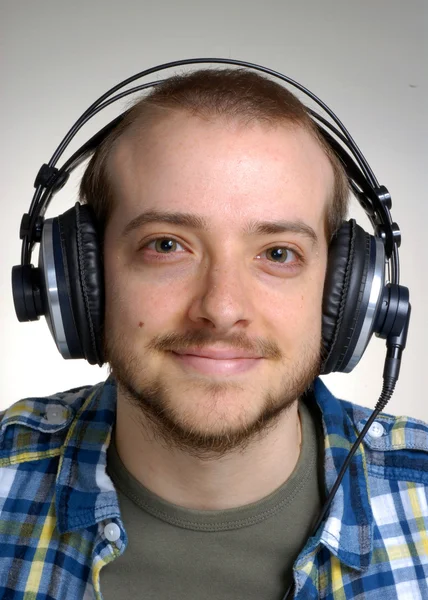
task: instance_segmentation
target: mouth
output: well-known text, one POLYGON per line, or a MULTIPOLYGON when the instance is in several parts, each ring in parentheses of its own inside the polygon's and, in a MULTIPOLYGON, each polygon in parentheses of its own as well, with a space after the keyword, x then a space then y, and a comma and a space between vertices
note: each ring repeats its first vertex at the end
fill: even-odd
POLYGON ((181 351, 174 351, 170 353, 180 366, 186 370, 196 371, 201 374, 208 375, 233 375, 246 372, 254 368, 260 364, 262 357, 242 350, 232 349, 207 348, 199 349, 194 348, 181 351))

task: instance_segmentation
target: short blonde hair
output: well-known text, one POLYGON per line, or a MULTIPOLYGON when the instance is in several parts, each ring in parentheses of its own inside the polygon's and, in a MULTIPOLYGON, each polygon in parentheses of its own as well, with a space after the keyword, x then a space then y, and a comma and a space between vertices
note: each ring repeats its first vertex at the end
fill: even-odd
POLYGON ((283 124, 288 124, 301 127, 309 132, 315 138, 330 161, 334 174, 334 187, 332 196, 327 206, 325 218, 325 230, 327 241, 331 239, 347 215, 349 199, 349 187, 347 175, 338 157, 320 133, 304 104, 285 87, 255 72, 242 69, 202 69, 187 74, 170 77, 155 87, 148 95, 138 101, 130 108, 125 117, 100 145, 94 153, 84 173, 80 187, 80 200, 93 208, 102 234, 112 212, 115 200, 110 182, 107 164, 110 154, 125 131, 165 116, 165 111, 182 110, 196 116, 208 118, 217 118, 236 119, 245 124, 256 122, 272 126, 283 124))

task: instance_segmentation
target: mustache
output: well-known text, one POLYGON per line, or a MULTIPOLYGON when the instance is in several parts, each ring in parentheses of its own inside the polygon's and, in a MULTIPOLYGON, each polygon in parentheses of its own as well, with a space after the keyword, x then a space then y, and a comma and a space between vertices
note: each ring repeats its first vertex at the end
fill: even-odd
POLYGON ((274 360, 280 360, 283 356, 279 347, 274 341, 258 337, 251 339, 244 333, 236 333, 223 337, 213 335, 212 332, 205 330, 195 330, 195 331, 184 333, 172 333, 156 336, 146 345, 147 349, 161 352, 170 351, 174 352, 181 351, 194 347, 201 348, 209 346, 221 344, 234 349, 243 350, 257 354, 264 358, 274 360))

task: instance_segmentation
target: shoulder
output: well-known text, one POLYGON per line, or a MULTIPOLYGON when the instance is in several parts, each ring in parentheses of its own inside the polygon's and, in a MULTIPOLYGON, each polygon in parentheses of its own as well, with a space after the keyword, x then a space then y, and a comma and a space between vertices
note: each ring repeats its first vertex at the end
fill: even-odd
MULTIPOLYGON (((414 587, 419 586, 418 582, 428 576, 428 559, 426 533, 428 526, 428 426, 425 422, 406 416, 395 416, 381 412, 370 428, 363 441, 364 470, 372 520, 372 565, 388 564, 387 568, 394 572, 400 572, 400 578, 413 582, 414 587)), ((351 418, 358 433, 362 430, 372 410, 345 402, 343 406, 351 418)))
POLYGON ((98 384, 94 386, 85 386, 58 393, 45 397, 31 397, 20 400, 5 410, 0 415, 0 466, 4 466, 41 458, 45 455, 52 455, 62 447, 69 428, 87 399, 103 384, 98 384))
MULTIPOLYGON (((395 416, 385 412, 378 415, 363 440, 362 445, 366 467, 369 475, 382 478, 418 482, 428 485, 428 423, 408 416, 395 416)), ((320 406, 324 421, 327 435, 338 445, 344 446, 345 440, 351 445, 363 429, 372 413, 373 409, 335 398, 319 378, 315 383, 315 395, 320 406)))
MULTIPOLYGON (((365 436, 350 465, 342 483, 342 496, 335 499, 337 520, 341 528, 341 543, 354 548, 355 555, 367 561, 367 580, 374 586, 384 586, 385 577, 397 572, 403 584, 411 582, 417 590, 418 582, 428 575, 428 556, 426 542, 426 532, 428 528, 428 426, 425 422, 406 416, 396 416, 386 413, 380 413, 365 436)), ((326 437, 326 473, 336 477, 347 454, 372 414, 372 409, 335 398, 321 381, 317 380, 315 384, 315 396, 322 413, 326 437)), ((334 519, 330 525, 334 532, 334 519)))
MULTIPOLYGON (((396 416, 386 413, 380 413, 372 424, 363 441, 367 464, 371 474, 380 477, 417 481, 428 485, 428 423, 408 416, 396 416)), ((373 410, 341 400, 342 406, 354 425, 357 435, 361 432, 373 410)))

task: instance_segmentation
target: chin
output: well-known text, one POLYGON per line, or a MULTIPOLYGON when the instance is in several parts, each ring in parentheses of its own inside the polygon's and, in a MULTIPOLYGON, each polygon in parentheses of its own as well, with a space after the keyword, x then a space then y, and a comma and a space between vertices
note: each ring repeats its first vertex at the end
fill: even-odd
MULTIPOLYGON (((159 360, 159 353, 142 356, 130 353, 118 344, 113 344, 108 355, 112 373, 118 384, 118 397, 132 407, 132 417, 138 420, 142 428, 151 438, 155 437, 167 448, 177 447, 186 452, 203 457, 224 454, 230 451, 246 447, 251 441, 258 439, 272 429, 304 393, 319 372, 319 355, 314 347, 304 353, 300 361, 277 362, 274 369, 265 368, 232 376, 206 375, 177 368, 167 360, 159 360)), ((267 367, 272 363, 262 363, 267 367)))

